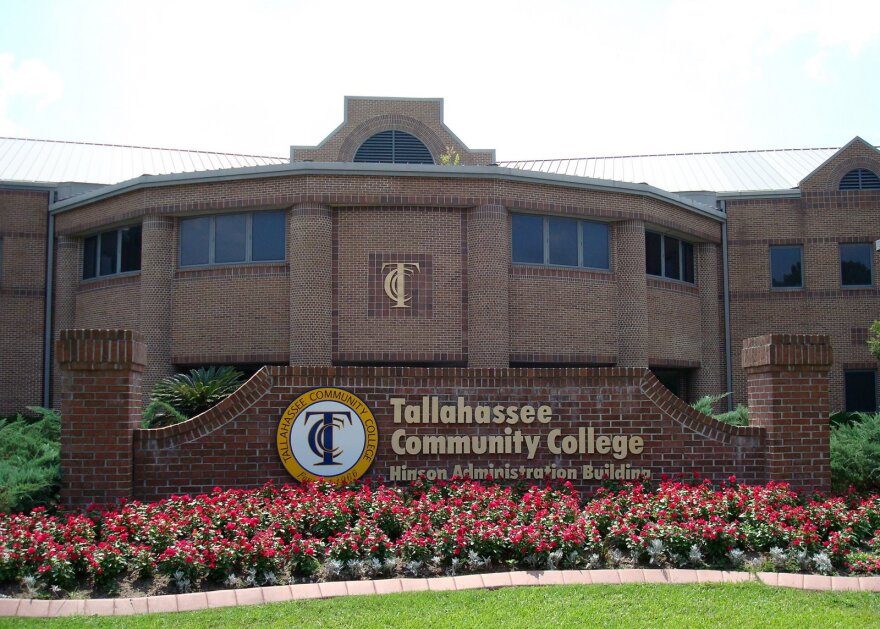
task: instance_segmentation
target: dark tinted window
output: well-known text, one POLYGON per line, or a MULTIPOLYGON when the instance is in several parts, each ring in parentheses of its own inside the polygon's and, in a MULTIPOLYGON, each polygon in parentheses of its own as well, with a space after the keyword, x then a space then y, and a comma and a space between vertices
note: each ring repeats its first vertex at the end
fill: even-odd
POLYGON ((120 235, 122 239, 121 246, 121 253, 120 272, 126 272, 140 270, 141 266, 141 225, 131 227, 120 230, 120 235))
POLYGON ((841 280, 843 286, 867 286, 872 284, 872 248, 870 244, 864 243, 857 244, 841 244, 840 248, 841 266, 841 280))
POLYGON ((874 413, 877 409, 876 384, 876 371, 872 370, 844 372, 845 398, 845 411, 867 412, 874 413))
POLYGON ((84 239, 83 258, 83 279, 88 279, 96 277, 97 273, 97 258, 98 236, 92 236, 84 239))
POLYGON ((247 214, 232 214, 230 215, 220 215, 215 217, 215 254, 214 261, 217 263, 242 262, 246 260, 247 227, 247 214))
POLYGON ((285 237, 286 225, 284 212, 260 212, 252 214, 252 261, 261 261, 284 260, 285 256, 285 237))
POLYGON ((543 244, 543 217, 517 214, 512 214, 512 262, 544 264, 543 244))
POLYGON ((770 253, 772 288, 799 288, 803 286, 802 271, 802 250, 800 246, 771 246, 770 253))
POLYGON ((182 220, 180 226, 180 266, 205 264, 209 263, 211 217, 201 217, 182 220))
POLYGON ((646 266, 646 272, 651 275, 662 276, 662 239, 660 235, 646 231, 645 238, 646 266))
POLYGON ((99 240, 99 275, 103 276, 117 273, 117 253, 118 255, 117 242, 118 232, 115 231, 101 233, 99 240))
POLYGON ((555 218, 549 218, 549 263, 555 265, 578 266, 578 230, 577 221, 573 219, 555 218))
POLYGON ((680 268, 680 240, 669 236, 664 236, 664 276, 671 279, 681 279, 680 268))
POLYGON ((683 276, 682 278, 685 282, 694 283, 695 279, 694 272, 694 249, 692 244, 687 242, 682 242, 682 268, 683 276))
POLYGON ((602 223, 582 222, 583 256, 583 266, 591 268, 597 268, 606 269, 610 268, 609 259, 609 230, 607 224, 602 223))

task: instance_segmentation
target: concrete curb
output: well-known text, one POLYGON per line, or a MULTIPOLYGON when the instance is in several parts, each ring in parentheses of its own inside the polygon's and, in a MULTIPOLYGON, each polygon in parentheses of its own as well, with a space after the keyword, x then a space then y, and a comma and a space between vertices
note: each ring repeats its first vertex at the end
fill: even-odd
POLYGON ((53 617, 77 615, 119 616, 137 614, 187 611, 284 601, 421 591, 447 591, 475 589, 495 589, 503 587, 578 584, 622 584, 645 583, 687 584, 696 583, 729 583, 759 581, 767 585, 809 590, 832 591, 859 591, 880 592, 880 577, 849 577, 760 572, 756 573, 709 570, 670 569, 632 569, 606 570, 567 570, 523 571, 429 578, 398 578, 370 581, 344 581, 223 590, 136 598, 52 600, 8 598, 0 599, 0 616, 37 617, 53 617))

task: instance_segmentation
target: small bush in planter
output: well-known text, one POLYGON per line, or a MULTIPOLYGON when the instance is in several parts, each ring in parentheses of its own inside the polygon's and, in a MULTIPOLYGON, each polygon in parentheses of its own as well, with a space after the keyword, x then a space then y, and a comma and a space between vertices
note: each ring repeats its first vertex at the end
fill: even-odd
POLYGON ((193 369, 186 373, 181 373, 160 380, 154 387, 150 398, 166 403, 186 418, 192 417, 212 407, 227 397, 240 387, 244 379, 242 373, 231 366, 193 369))

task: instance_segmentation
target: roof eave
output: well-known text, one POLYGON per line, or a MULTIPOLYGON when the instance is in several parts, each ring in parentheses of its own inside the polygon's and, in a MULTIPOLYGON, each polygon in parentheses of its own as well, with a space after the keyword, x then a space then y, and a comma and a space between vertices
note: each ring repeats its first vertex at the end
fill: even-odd
POLYGON ((287 164, 161 175, 145 175, 55 203, 50 206, 50 212, 56 214, 135 190, 170 185, 183 185, 296 175, 339 175, 495 179, 582 188, 601 191, 610 191, 654 198, 722 222, 726 220, 725 215, 714 208, 691 202, 677 195, 646 184, 637 184, 574 176, 541 173, 489 166, 467 166, 449 167, 433 165, 415 165, 309 162, 295 162, 287 164))

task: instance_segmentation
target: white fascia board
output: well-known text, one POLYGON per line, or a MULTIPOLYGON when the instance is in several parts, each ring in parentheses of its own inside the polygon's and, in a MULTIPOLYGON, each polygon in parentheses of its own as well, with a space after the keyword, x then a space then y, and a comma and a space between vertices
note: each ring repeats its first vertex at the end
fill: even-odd
POLYGON ((722 222, 726 221, 726 215, 714 208, 692 202, 677 195, 646 184, 638 184, 566 175, 560 175, 489 166, 448 166, 323 162, 294 162, 296 163, 160 175, 145 175, 54 203, 50 207, 50 212, 54 214, 63 212, 104 199, 141 189, 173 185, 181 185, 300 175, 336 175, 455 178, 470 179, 492 179, 632 194, 657 199, 722 222))

